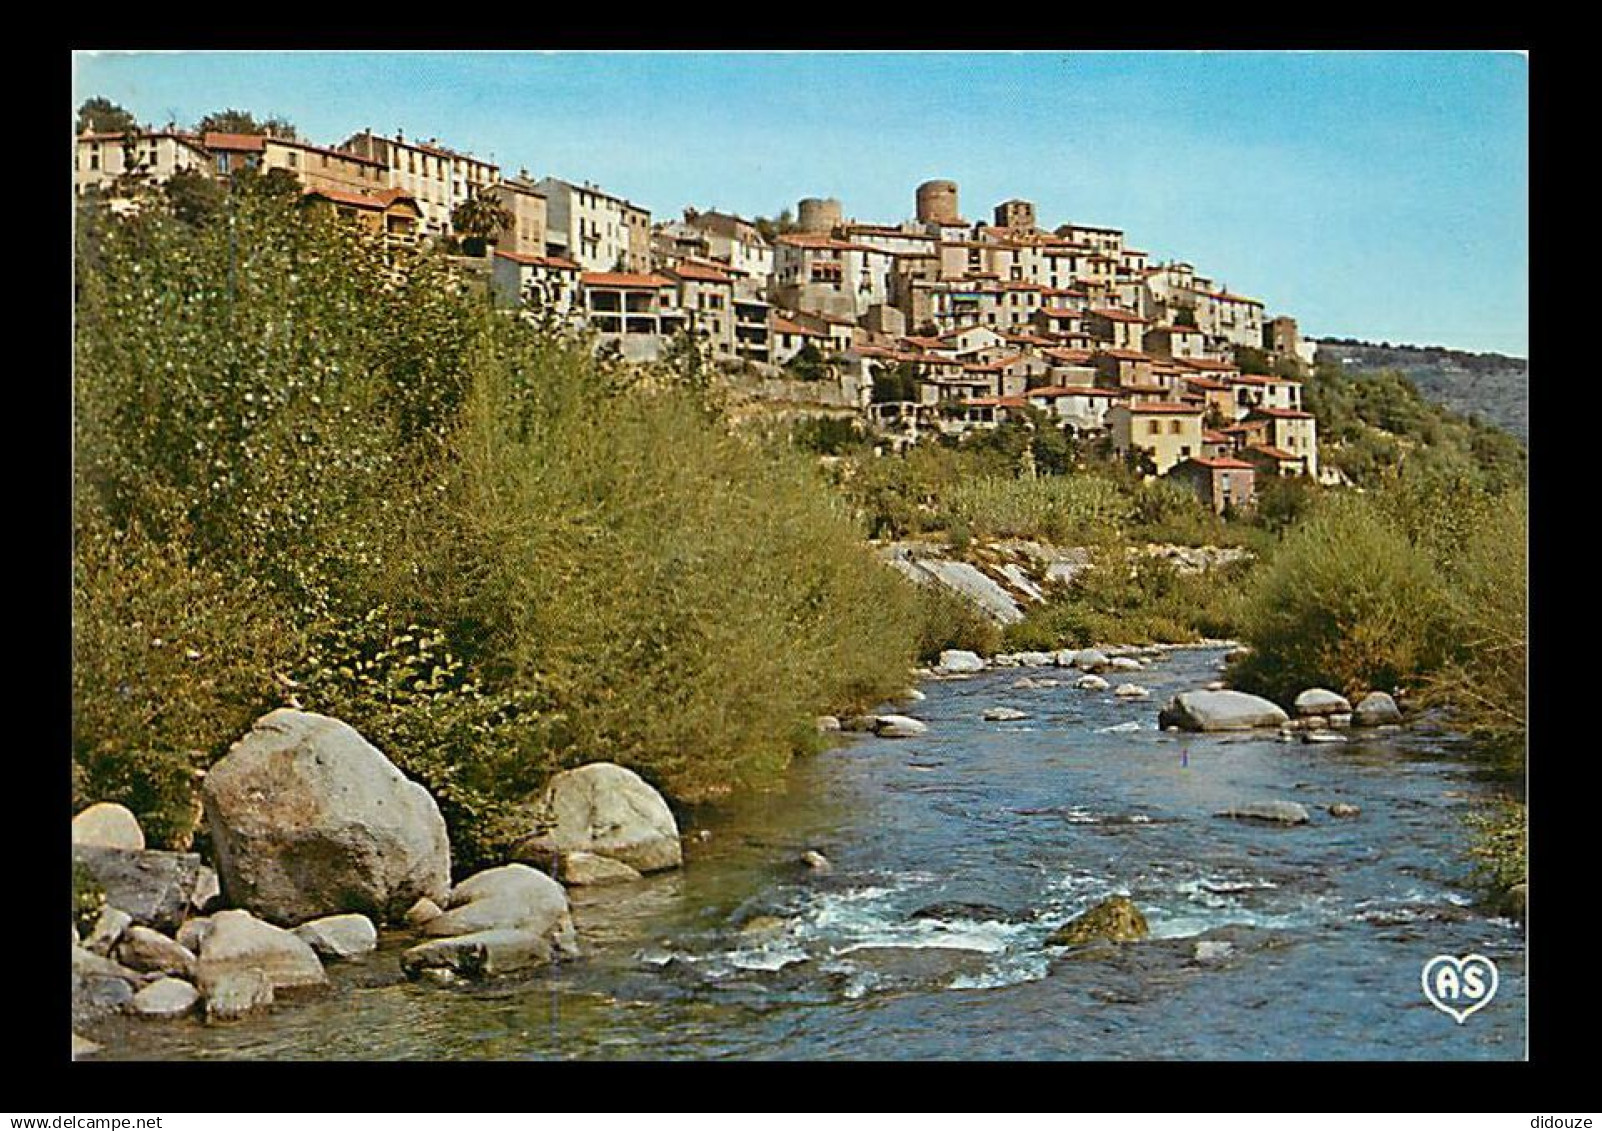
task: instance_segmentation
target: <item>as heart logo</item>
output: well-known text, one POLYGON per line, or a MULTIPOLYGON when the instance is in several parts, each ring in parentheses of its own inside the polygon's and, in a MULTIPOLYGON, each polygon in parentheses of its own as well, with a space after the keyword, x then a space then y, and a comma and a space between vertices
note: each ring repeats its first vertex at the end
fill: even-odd
POLYGON ((1422 985, 1425 996, 1437 1008, 1454 1017, 1458 1024, 1463 1024, 1468 1016, 1487 1005, 1494 996, 1498 987, 1498 973, 1494 962, 1484 956, 1472 954, 1460 959, 1449 955, 1439 955, 1427 961, 1422 970, 1422 985))

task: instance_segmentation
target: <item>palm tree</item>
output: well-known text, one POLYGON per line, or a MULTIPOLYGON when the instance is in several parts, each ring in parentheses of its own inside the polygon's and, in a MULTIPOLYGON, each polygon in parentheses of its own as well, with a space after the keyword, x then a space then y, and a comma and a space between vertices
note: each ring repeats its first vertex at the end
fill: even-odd
POLYGON ((463 249, 466 254, 483 255, 487 244, 516 222, 514 214, 494 197, 480 189, 453 211, 451 221, 453 230, 463 241, 463 249))

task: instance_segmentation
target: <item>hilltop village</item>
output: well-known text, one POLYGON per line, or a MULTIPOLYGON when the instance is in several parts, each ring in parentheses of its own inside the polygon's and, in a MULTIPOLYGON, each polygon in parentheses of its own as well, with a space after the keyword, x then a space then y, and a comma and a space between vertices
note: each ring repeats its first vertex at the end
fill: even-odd
POLYGON ((1268 317, 1262 300, 1234 293, 1187 262, 1153 262, 1117 228, 1076 221, 1043 228, 1030 200, 996 203, 989 222, 964 218, 956 182, 934 179, 915 188, 913 219, 890 224, 847 218, 840 200, 807 198, 775 222, 686 207, 680 219, 654 223, 649 211, 590 183, 504 174, 498 165, 428 140, 361 132, 332 147, 266 134, 168 131, 81 134, 76 141, 75 185, 112 203, 131 172, 158 184, 178 175, 225 181, 246 169, 294 177, 306 206, 330 208, 396 242, 439 246, 465 259, 508 312, 592 331, 597 348, 638 363, 660 360, 683 334, 692 335, 720 368, 830 412, 855 415, 888 449, 991 427, 1017 416, 1055 424, 1077 439, 1102 441, 1147 472, 1188 484, 1215 511, 1251 509, 1260 476, 1306 476, 1324 484, 1343 481, 1338 470, 1319 467, 1316 420, 1303 406, 1301 381, 1315 349, 1289 316, 1268 317), (490 215, 492 228, 466 240, 462 218, 490 215))

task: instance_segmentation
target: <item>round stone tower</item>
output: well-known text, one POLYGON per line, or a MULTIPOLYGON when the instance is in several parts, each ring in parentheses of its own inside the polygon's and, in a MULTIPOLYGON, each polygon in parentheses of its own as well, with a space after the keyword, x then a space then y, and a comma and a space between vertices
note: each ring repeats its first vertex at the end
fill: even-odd
POLYGON ((841 201, 833 198, 807 198, 799 201, 798 210, 798 224, 802 232, 810 234, 829 234, 834 228, 842 223, 841 201))
POLYGON ((924 223, 960 223, 960 214, 958 206, 958 187, 956 182, 948 180, 933 180, 921 184, 916 191, 916 213, 918 221, 924 223))

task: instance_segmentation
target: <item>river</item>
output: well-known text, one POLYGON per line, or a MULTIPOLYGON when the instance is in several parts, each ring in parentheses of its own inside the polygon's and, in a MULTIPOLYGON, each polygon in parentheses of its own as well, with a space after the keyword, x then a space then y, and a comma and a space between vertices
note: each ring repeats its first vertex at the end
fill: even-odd
POLYGON ((1451 735, 1416 731, 1351 732, 1348 745, 1281 743, 1274 733, 1220 736, 1160 734, 1155 715, 1170 694, 1216 679, 1222 648, 1174 650, 1126 678, 1152 689, 1146 701, 1074 689, 1071 671, 1011 668, 923 684, 927 699, 898 708, 930 724, 922 739, 849 736, 840 747, 797 763, 781 790, 686 815, 687 867, 637 884, 572 892, 585 958, 515 979, 465 988, 405 982, 397 958, 411 940, 394 933, 366 960, 329 965, 335 989, 232 1025, 115 1019, 90 1034, 107 1045, 99 1058, 174 1059, 1523 1059, 1526 1046, 1525 947, 1521 928, 1471 907, 1462 818, 1484 786, 1451 735), (1053 927, 1112 892, 1130 895, 1152 927, 1149 941, 1076 953, 1042 945, 1053 927), (1461 1025, 1425 1001, 1419 974, 1433 955, 1488 956, 1501 976, 1495 998, 1461 1025), (1215 817, 1234 802, 1269 799, 1301 801, 1313 820, 1292 828, 1215 817), (983 722, 983 710, 1004 704, 1030 713, 1020 722, 983 722), (807 848, 824 852, 834 869, 819 875, 796 862, 807 848), (1325 811, 1335 801, 1359 805, 1361 816, 1337 820, 1325 811), (1059 687, 1015 688, 1021 677, 1063 680, 1059 687))

